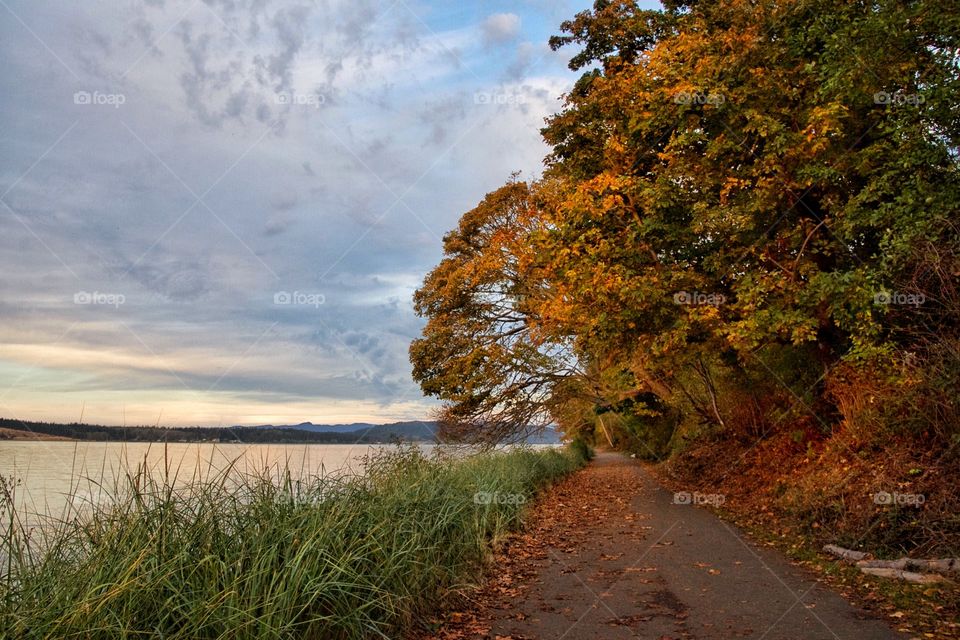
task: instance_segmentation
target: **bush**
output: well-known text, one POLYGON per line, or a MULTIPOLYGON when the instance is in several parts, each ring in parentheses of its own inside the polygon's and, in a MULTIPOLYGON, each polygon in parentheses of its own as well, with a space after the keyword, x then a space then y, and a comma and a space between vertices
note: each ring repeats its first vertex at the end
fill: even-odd
POLYGON ((581 438, 577 437, 570 443, 569 448, 572 453, 580 463, 585 463, 591 460, 595 457, 595 450, 581 438))

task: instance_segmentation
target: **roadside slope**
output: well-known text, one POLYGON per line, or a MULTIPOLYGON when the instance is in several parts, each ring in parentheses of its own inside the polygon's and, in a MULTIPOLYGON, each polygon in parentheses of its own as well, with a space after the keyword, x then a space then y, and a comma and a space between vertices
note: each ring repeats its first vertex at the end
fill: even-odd
POLYGON ((495 577, 474 597, 478 605, 471 611, 448 613, 435 638, 610 638, 694 638, 703 639, 760 638, 771 640, 895 639, 908 637, 861 612, 775 551, 754 546, 733 527, 705 509, 673 502, 673 495, 660 487, 639 464, 616 453, 603 453, 586 469, 557 485, 537 507, 526 532, 514 540, 500 560, 495 577))

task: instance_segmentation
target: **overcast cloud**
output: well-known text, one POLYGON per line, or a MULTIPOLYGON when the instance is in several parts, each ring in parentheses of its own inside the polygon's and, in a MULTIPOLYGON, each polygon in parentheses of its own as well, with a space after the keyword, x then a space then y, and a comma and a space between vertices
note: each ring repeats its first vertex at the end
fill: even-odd
POLYGON ((4 152, 0 158, 0 415, 27 420, 76 420, 106 423, 222 424, 370 421, 423 418, 430 406, 411 379, 406 347, 422 326, 411 308, 411 294, 440 255, 440 239, 462 213, 516 170, 536 176, 546 151, 537 132, 575 76, 565 68, 566 52, 552 53, 545 43, 558 24, 588 3, 502 2, 428 3, 352 0, 171 0, 123 1, 3 0, 0 4, 0 120, 4 152))

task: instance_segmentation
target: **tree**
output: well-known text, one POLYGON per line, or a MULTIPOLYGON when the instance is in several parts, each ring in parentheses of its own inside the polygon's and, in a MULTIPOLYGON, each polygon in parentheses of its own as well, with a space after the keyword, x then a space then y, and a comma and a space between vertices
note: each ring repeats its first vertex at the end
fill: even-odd
MULTIPOLYGON (((821 425, 828 429, 839 405, 829 387, 840 370, 847 380, 883 372, 895 378, 906 356, 960 343, 960 307, 956 295, 960 264, 957 212, 960 207, 960 18, 946 5, 933 1, 864 3, 858 0, 665 2, 663 11, 641 10, 635 2, 602 0, 564 24, 551 47, 579 46, 569 66, 584 73, 541 133, 552 148, 544 178, 533 186, 512 182, 469 212, 445 244, 447 256, 418 293, 418 311, 430 319, 424 340, 414 345, 415 372, 427 392, 449 400, 451 418, 498 431, 553 415, 589 430, 585 415, 612 410, 627 431, 636 419, 687 410, 718 429, 732 428, 719 385, 779 400, 754 406, 793 405, 798 392, 808 394, 821 425), (891 293, 928 301, 913 308, 883 303, 891 293)), ((938 388, 955 382, 960 366, 945 364, 938 388)))
MULTIPOLYGON (((958 19, 939 3, 765 2, 668 2, 665 11, 640 11, 633 2, 601 2, 562 26, 568 35, 552 38, 551 46, 581 45, 570 67, 587 70, 567 98, 565 109, 549 121, 543 136, 553 147, 548 175, 553 203, 547 210, 548 232, 538 236, 538 254, 552 260, 546 268, 565 298, 543 318, 590 351, 616 351, 638 374, 638 383, 660 380, 658 395, 669 402, 674 375, 732 350, 744 366, 767 344, 809 353, 824 374, 842 360, 887 357, 894 346, 885 308, 874 303, 877 292, 893 286, 908 294, 925 259, 917 247, 931 241, 956 256, 957 158, 958 19)), ((949 284, 942 266, 939 281, 926 285, 937 293, 949 284)), ((914 313, 907 322, 930 322, 929 314, 914 313)))
POLYGON ((495 441, 544 426, 550 422, 548 403, 556 400, 556 384, 574 371, 575 365, 563 343, 542 341, 535 334, 536 319, 532 299, 540 293, 531 266, 530 244, 526 238, 540 224, 528 184, 515 180, 487 195, 481 203, 461 218, 458 228, 444 238, 444 259, 430 272, 414 297, 416 313, 428 319, 421 338, 414 341, 410 348, 413 374, 425 393, 446 402, 438 416, 446 436, 464 439, 495 441))

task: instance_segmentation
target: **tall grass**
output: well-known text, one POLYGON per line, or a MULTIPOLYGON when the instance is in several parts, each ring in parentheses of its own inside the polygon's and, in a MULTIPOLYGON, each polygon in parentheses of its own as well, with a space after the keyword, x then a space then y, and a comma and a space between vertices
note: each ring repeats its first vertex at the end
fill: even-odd
POLYGON ((561 450, 487 452, 463 458, 425 456, 415 449, 403 449, 368 459, 364 475, 294 480, 289 472, 238 473, 232 469, 182 487, 139 468, 123 477, 104 502, 91 505, 75 518, 62 519, 39 530, 26 529, 15 510, 12 484, 3 487, 2 576, 0 580, 0 632, 4 637, 145 638, 357 638, 396 637, 450 588, 474 576, 494 540, 520 524, 525 504, 541 488, 585 463, 582 451, 561 450))

